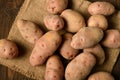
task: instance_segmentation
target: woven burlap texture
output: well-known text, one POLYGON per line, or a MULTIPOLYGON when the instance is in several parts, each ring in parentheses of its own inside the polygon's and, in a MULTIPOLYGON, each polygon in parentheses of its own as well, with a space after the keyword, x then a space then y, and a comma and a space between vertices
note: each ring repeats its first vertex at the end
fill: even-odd
MULTIPOLYGON (((36 80, 44 80, 45 66, 45 64, 41 66, 36 67, 32 67, 29 62, 29 57, 34 46, 35 45, 32 45, 25 40, 24 40, 19 31, 16 25, 16 21, 19 19, 23 19, 32 21, 40 25, 40 26, 43 30, 47 31, 43 23, 43 19, 45 15, 49 14, 46 10, 45 5, 46 7, 45 2, 47 0, 25 0, 25 1, 20 10, 13 24, 9 34, 8 37, 8 39, 13 40, 18 45, 20 53, 19 51, 19 55, 20 54, 18 58, 10 60, 1 59, 0 57, 0 64, 4 65, 10 68, 11 69, 21 73, 27 76, 28 77, 32 78, 36 80)), ((96 66, 94 70, 99 71, 97 70, 102 70, 106 71, 111 72, 112 69, 115 63, 119 53, 119 50, 117 49, 105 49, 106 55, 106 60, 104 64, 98 67, 96 66)), ((83 7, 81 11, 83 11, 82 13, 86 12, 85 13, 87 16, 87 14, 89 15, 86 10, 87 10, 87 8, 90 3, 89 1, 83 0, 69 0, 70 2, 69 6, 72 3, 77 4, 84 3, 81 6, 83 7)), ((73 5, 72 8, 76 10, 80 8, 78 7, 77 9, 77 7, 73 5)), ((79 9, 78 12, 80 11, 79 9)))

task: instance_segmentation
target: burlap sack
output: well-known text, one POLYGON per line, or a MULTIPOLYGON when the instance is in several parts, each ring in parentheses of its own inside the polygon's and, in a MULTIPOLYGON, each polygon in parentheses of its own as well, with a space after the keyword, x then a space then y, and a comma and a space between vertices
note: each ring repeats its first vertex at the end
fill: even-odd
MULTIPOLYGON (((33 48, 33 45, 30 44, 23 39, 16 25, 17 18, 18 19, 23 19, 30 20, 40 25, 40 26, 43 30, 47 31, 43 23, 43 20, 44 16, 48 14, 48 12, 46 10, 45 5, 45 1, 47 0, 25 0, 25 1, 18 14, 18 15, 15 20, 12 27, 10 32, 8 36, 8 39, 13 40, 18 45, 20 53, 19 51, 19 55, 20 54, 18 58, 10 60, 1 59, 0 57, 0 63, 3 65, 7 66, 11 69, 21 73, 27 76, 28 77, 38 80, 44 80, 45 64, 41 66, 37 67, 32 67, 29 62, 29 57, 33 48)), ((96 66, 94 69, 94 71, 103 70, 110 72, 111 72, 112 69, 117 59, 119 52, 119 50, 117 49, 105 49, 106 55, 106 60, 104 64, 100 66, 96 66)), ((74 5, 80 3, 81 4, 82 2, 82 8, 80 8, 80 10, 78 10, 79 12, 83 11, 81 12, 86 12, 87 9, 86 6, 90 5, 88 4, 91 3, 87 1, 87 4, 89 5, 86 5, 86 2, 83 2, 87 0, 69 0, 71 4, 71 5, 69 4, 72 8, 77 10, 77 9, 79 9, 79 7, 77 8, 76 6, 74 7, 74 5), (73 3, 75 4, 72 6, 71 6, 72 4, 73 3), (84 8, 85 7, 85 10, 84 8)), ((85 13, 86 15, 88 14, 86 13, 85 13)))

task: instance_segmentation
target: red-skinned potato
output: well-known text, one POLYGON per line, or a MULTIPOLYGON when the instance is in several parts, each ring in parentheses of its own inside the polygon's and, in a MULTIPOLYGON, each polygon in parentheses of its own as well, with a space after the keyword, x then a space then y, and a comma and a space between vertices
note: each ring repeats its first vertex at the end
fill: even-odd
POLYGON ((95 56, 97 61, 96 65, 97 64, 98 65, 102 65, 104 63, 105 59, 105 53, 103 49, 100 44, 98 44, 94 46, 89 48, 84 49, 83 52, 89 52, 95 56))
POLYGON ((110 48, 120 48, 120 31, 115 29, 111 29, 106 31, 105 30, 105 34, 104 38, 101 43, 102 43, 103 46, 110 48))
POLYGON ((38 39, 43 35, 43 31, 39 28, 39 26, 31 21, 20 19, 18 20, 17 21, 17 26, 21 34, 25 40, 32 44, 35 44, 38 39))
POLYGON ((102 15, 92 15, 88 20, 88 26, 91 27, 97 27, 103 29, 101 30, 106 30, 108 26, 108 22, 106 18, 102 15))
POLYGON ((45 80, 63 80, 64 72, 64 68, 59 56, 55 55, 52 56, 48 58, 50 59, 47 60, 46 67, 45 76, 45 80))
POLYGON ((88 77, 88 80, 116 80, 114 78, 110 73, 101 71, 99 72, 94 73, 88 77))
POLYGON ((90 4, 88 8, 88 12, 92 15, 101 14, 107 16, 108 16, 114 13, 115 12, 115 8, 111 3, 107 2, 103 2, 97 1, 98 2, 94 2, 90 4))
POLYGON ((48 30, 53 30, 57 31, 62 29, 64 26, 64 22, 61 16, 57 15, 47 15, 46 17, 45 15, 44 22, 44 23, 48 30))
POLYGON ((12 41, 7 39, 1 39, 0 42, 0 57, 6 59, 10 59, 14 58, 18 56, 18 51, 19 53, 17 45, 12 41))
POLYGON ((68 80, 86 80, 84 79, 88 76, 95 65, 96 63, 96 59, 92 54, 87 52, 88 53, 81 53, 72 60, 67 66, 65 72, 65 79, 68 80))
POLYGON ((65 33, 63 36, 63 42, 60 48, 60 53, 64 58, 69 60, 74 58, 79 52, 79 50, 77 49, 72 48, 70 44, 71 43, 73 34, 69 33, 65 33))
POLYGON ((65 29, 66 31, 74 33, 78 31, 79 31, 79 29, 86 26, 84 18, 81 14, 76 11, 69 9, 64 10, 61 14, 61 18, 62 16, 65 22, 66 22, 65 29))
POLYGON ((49 13, 56 14, 60 13, 65 9, 66 9, 68 4, 68 0, 47 0, 46 2, 47 10, 49 13))
POLYGON ((103 36, 103 30, 99 28, 95 27, 84 27, 82 28, 72 37, 71 46, 76 49, 81 49, 88 48, 94 46, 100 42, 102 40, 103 36))
POLYGON ((54 31, 50 31, 46 33, 36 42, 34 49, 33 47, 33 49, 32 53, 30 57, 30 63, 32 66, 36 66, 41 65, 45 62, 48 57, 54 54, 54 53, 61 43, 62 39, 58 32, 54 31))

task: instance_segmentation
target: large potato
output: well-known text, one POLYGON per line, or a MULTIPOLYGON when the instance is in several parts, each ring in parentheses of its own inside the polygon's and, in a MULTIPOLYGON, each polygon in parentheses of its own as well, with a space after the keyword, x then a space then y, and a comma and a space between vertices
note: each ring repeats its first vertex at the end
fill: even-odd
POLYGON ((79 13, 75 11, 70 9, 68 9, 64 10, 61 14, 61 15, 65 21, 66 23, 65 30, 69 32, 75 33, 75 32, 79 31, 79 29, 86 26, 85 21, 82 15, 79 13))
POLYGON ((93 3, 89 5, 88 10, 88 12, 92 15, 101 14, 107 16, 113 14, 115 11, 115 7, 111 4, 108 2, 104 2, 96 1, 98 2, 93 2, 93 3))
POLYGON ((119 31, 115 29, 110 29, 112 30, 108 30, 105 32, 105 36, 103 40, 102 41, 102 45, 109 48, 120 48, 120 31, 119 31))
POLYGON ((33 47, 33 49, 32 53, 30 57, 30 63, 33 67, 34 66, 42 65, 46 60, 49 56, 53 55, 56 50, 59 46, 62 40, 62 39, 58 32, 54 31, 50 31, 46 33, 36 42, 34 49, 33 47))
POLYGON ((94 27, 84 27, 80 29, 72 38, 71 46, 76 49, 81 49, 88 48, 94 46, 100 42, 103 37, 103 33, 102 29, 101 29, 94 27))
POLYGON ((63 80, 64 72, 64 68, 59 56, 55 55, 52 56, 48 58, 50 59, 47 60, 46 67, 45 76, 45 80, 63 80))
POLYGON ((35 44, 38 39, 43 35, 43 31, 40 29, 38 25, 30 21, 21 19, 17 21, 17 26, 21 34, 25 40, 32 44, 35 44))
POLYGON ((97 72, 89 76, 88 80, 116 80, 114 78, 110 73, 101 71, 102 72, 97 72))
POLYGON ((64 26, 64 22, 61 16, 57 15, 47 15, 44 19, 44 23, 48 30, 53 30, 57 31, 62 29, 64 26))
POLYGON ((70 44, 72 40, 72 36, 74 36, 70 33, 65 33, 63 36, 63 42, 60 48, 60 53, 64 58, 69 60, 72 59, 78 54, 79 50, 77 49, 72 48, 70 44))
POLYGON ((108 26, 108 22, 106 18, 102 15, 95 15, 91 16, 88 20, 88 26, 91 27, 97 27, 103 29, 101 30, 106 30, 108 26))
POLYGON ((103 49, 100 44, 98 44, 92 47, 88 48, 87 48, 82 51, 87 52, 89 52, 95 56, 97 61, 98 66, 99 65, 102 65, 104 63, 105 59, 105 53, 103 49))
POLYGON ((89 74, 95 65, 96 63, 96 59, 92 54, 87 52, 88 53, 81 53, 70 62, 67 66, 65 72, 65 76, 66 80, 85 80, 85 79, 89 74))
POLYGON ((62 12, 63 10, 67 8, 68 2, 68 0, 48 0, 46 1, 47 11, 53 14, 57 14, 62 12))
POLYGON ((1 39, 0 42, 0 56, 1 58, 10 59, 14 58, 18 56, 18 48, 16 44, 10 40, 6 39, 1 39))

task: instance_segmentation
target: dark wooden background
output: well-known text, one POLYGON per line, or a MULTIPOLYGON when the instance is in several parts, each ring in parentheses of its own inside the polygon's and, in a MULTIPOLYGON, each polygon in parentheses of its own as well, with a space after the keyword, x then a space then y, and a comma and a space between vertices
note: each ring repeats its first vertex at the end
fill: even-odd
MULTIPOLYGON (((0 39, 5 38, 7 38, 9 31, 16 16, 21 6, 24 1, 25 0, 0 0, 0 39)), ((4 66, 0 65, 0 80, 33 80, 31 79, 30 79, 19 73, 11 70, 8 68, 4 66)), ((115 65, 113 70, 112 73, 116 79, 116 80, 120 80, 120 55, 119 57, 116 64, 115 65)), ((108 1, 112 3, 114 6, 115 4, 116 9, 119 9, 120 11, 120 0, 100 0, 103 1, 108 1)), ((93 1, 97 1, 95 0, 90 0, 93 1)))

